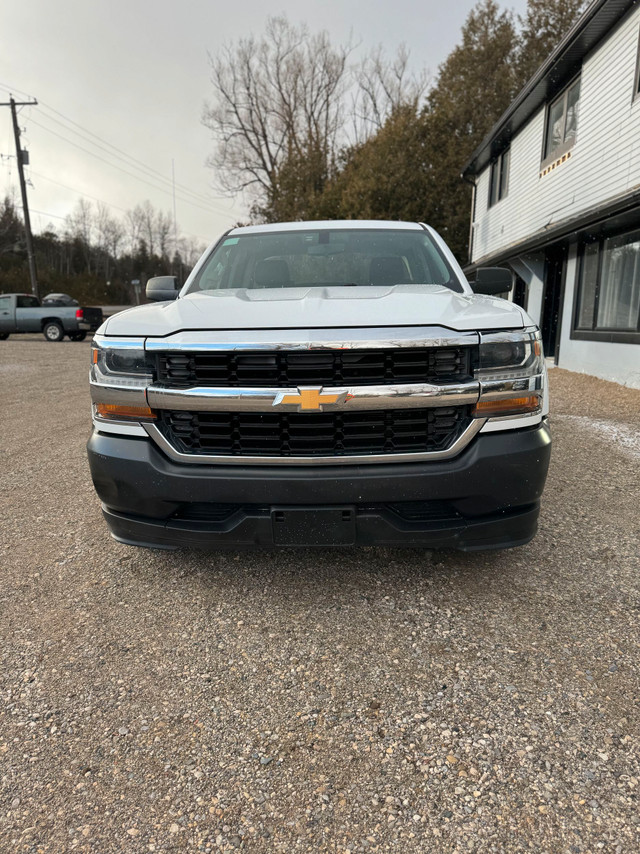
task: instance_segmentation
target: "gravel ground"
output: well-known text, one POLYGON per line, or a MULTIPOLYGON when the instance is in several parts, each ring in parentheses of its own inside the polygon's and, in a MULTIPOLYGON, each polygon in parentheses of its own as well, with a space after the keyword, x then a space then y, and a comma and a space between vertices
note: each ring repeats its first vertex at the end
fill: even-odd
POLYGON ((163 851, 342 852, 634 852, 640 849, 640 752, 638 486, 640 467, 640 392, 556 369, 552 371, 554 453, 539 534, 529 546, 505 552, 473 554, 385 549, 238 553, 153 552, 120 546, 109 538, 91 485, 84 447, 89 431, 88 342, 53 344, 32 336, 0 342, 2 417, 0 723, 0 852, 132 852, 163 851))

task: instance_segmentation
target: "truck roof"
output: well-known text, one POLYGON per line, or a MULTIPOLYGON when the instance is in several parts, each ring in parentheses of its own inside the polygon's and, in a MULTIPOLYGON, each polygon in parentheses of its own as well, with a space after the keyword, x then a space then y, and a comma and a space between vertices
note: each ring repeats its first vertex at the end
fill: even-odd
POLYGON ((422 224, 410 222, 371 220, 326 220, 320 221, 288 222, 238 227, 233 229, 228 233, 234 235, 290 231, 299 231, 324 229, 339 230, 368 229, 422 230, 422 224))

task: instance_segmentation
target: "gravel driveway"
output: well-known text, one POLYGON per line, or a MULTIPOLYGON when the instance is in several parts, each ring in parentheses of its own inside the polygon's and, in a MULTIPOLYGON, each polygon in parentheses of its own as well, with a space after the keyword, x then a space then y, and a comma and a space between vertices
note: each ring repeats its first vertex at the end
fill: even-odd
POLYGON ((539 534, 530 545, 506 552, 472 554, 382 549, 237 553, 155 552, 124 547, 109 539, 90 480, 84 447, 89 431, 89 342, 49 344, 37 336, 0 342, 1 445, 0 724, 0 852, 145 852, 149 851, 354 852, 633 852, 640 850, 640 649, 640 562, 639 558, 640 392, 556 369, 550 371, 554 452, 539 534))

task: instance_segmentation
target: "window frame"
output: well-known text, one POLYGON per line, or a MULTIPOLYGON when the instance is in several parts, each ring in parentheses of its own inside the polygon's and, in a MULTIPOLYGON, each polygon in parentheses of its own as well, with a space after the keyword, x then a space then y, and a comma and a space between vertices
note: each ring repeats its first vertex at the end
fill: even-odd
POLYGON ((33 308, 39 308, 40 304, 39 300, 35 297, 30 295, 22 294, 18 294, 16 297, 16 309, 33 308), (31 304, 25 305, 21 303, 25 300, 31 301, 31 304))
MULTIPOLYGON (((546 108, 542 146, 541 169, 558 160, 575 146, 577 139, 577 125, 576 128, 576 133, 572 140, 568 141, 564 140, 564 136, 566 132, 567 110, 567 103, 569 93, 576 84, 581 85, 581 72, 573 78, 555 98, 546 104, 546 108), (551 114, 552 110, 560 101, 563 101, 563 111, 562 132, 563 142, 558 145, 552 152, 547 151, 547 142, 548 138, 551 114)), ((577 102, 580 102, 581 91, 577 102)))
POLYGON ((638 226, 620 231, 602 234, 594 240, 583 240, 579 243, 576 270, 576 278, 574 291, 573 308, 570 338, 576 340, 587 340, 614 343, 640 344, 640 308, 639 306, 636 330, 622 330, 610 327, 596 327, 599 305, 600 294, 602 289, 602 276, 604 256, 604 245, 607 240, 639 232, 638 226), (585 264, 586 246, 598 245, 597 260, 597 267, 591 329, 578 327, 580 302, 585 264))
POLYGON ((488 209, 492 207, 499 202, 508 196, 509 188, 510 154, 510 145, 499 154, 492 162, 490 166, 489 178, 488 209), (497 179, 496 190, 494 193, 494 178, 497 174, 497 179), (506 178, 503 185, 503 180, 505 176, 506 171, 506 178))
POLYGON ((633 90, 632 103, 640 99, 640 29, 639 27, 638 41, 635 72, 634 75, 634 85, 633 90))

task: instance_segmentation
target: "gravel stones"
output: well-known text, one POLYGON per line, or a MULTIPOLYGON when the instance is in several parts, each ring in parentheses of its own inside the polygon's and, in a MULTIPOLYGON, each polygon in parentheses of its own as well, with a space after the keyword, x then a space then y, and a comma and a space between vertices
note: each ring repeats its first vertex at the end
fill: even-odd
POLYGON ((640 392, 559 370, 550 372, 554 450, 539 534, 531 544, 513 551, 471 554, 384 549, 229 553, 155 552, 127 548, 109 539, 89 477, 84 447, 89 429, 88 342, 50 345, 37 336, 0 342, 0 392, 3 402, 1 513, 3 568, 0 590, 0 851, 23 852, 288 852, 524 852, 637 854, 640 823, 638 804, 640 715, 638 711, 640 580, 638 553, 638 459, 629 452, 629 432, 640 428, 640 392), (600 432, 592 424, 617 423, 625 430, 600 432))

